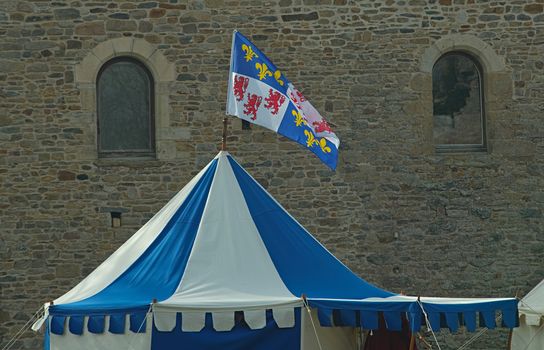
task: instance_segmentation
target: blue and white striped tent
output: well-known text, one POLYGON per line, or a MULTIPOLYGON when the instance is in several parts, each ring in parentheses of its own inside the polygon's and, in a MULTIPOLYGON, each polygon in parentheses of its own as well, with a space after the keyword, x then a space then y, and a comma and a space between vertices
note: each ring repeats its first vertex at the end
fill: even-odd
POLYGON ((69 292, 45 306, 45 347, 52 349, 200 349, 305 350, 318 348, 317 338, 322 349, 355 349, 357 328, 377 329, 379 317, 383 317, 389 330, 400 330, 403 318, 408 320, 412 331, 417 331, 427 319, 434 331, 446 327, 453 331, 462 326, 474 331, 479 317, 480 326, 495 327, 496 313, 502 313, 502 325, 512 328, 517 324, 517 301, 513 298, 483 299, 420 298, 397 295, 373 286, 354 274, 328 251, 291 216, 226 152, 221 152, 148 222, 104 262, 69 292))

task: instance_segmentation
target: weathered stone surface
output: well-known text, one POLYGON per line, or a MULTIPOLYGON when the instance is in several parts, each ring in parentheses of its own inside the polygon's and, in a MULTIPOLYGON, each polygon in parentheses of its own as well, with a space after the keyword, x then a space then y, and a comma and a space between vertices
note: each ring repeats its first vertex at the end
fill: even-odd
POLYGON ((62 181, 68 181, 73 180, 75 179, 75 175, 73 172, 61 170, 61 171, 58 172, 58 179, 62 181))
POLYGON ((154 9, 150 10, 149 15, 150 18, 158 18, 162 17, 166 14, 166 10, 161 8, 157 9, 154 9))
POLYGON ((80 13, 78 9, 72 8, 67 8, 65 9, 55 9, 54 12, 55 19, 59 20, 63 20, 76 19, 80 17, 80 13))
POLYGON ((92 22, 80 24, 75 26, 75 33, 78 35, 90 36, 95 35, 104 35, 105 33, 104 22, 102 21, 94 21, 96 22, 92 22))
POLYGON ((316 20, 320 17, 319 16, 317 12, 312 12, 308 13, 303 13, 288 15, 283 15, 281 16, 283 21, 285 22, 300 21, 311 21, 316 20))
POLYGON ((48 41, 44 40, 45 41, 34 41, 26 42, 23 47, 27 50, 41 50, 55 48, 58 44, 52 41, 48 41))
MULTIPOLYGON (((40 1, 4 1, 0 7, 0 283, 3 298, 0 309, 0 339, 14 335, 44 300, 56 298, 84 277, 138 229, 214 156, 219 144, 225 103, 232 28, 238 28, 262 50, 328 119, 341 140, 339 168, 334 172, 324 167, 307 149, 256 125, 244 128, 239 120, 230 118, 228 148, 241 164, 324 245, 359 275, 385 289, 410 294, 461 296, 508 296, 528 291, 544 274, 541 262, 544 239, 544 147, 542 115, 544 110, 542 42, 544 17, 541 1, 390 0, 382 1, 313 0, 239 1, 210 0, 182 1, 75 1, 69 3, 40 1), (97 154, 96 93, 95 80, 102 64, 120 53, 130 53, 151 69, 154 78, 156 159, 99 159, 97 154), (434 47, 436 58, 457 46, 472 52, 482 63, 488 151, 479 152, 436 153, 433 141, 433 83, 430 71, 436 61, 423 54, 434 47), (112 228, 111 212, 122 213, 121 226, 112 228), (460 32, 468 41, 443 42, 460 32)), ((488 350, 505 347, 507 332, 491 331, 470 349, 488 350)), ((440 336, 442 349, 457 349, 465 341, 464 334, 440 336)), ((41 349, 41 336, 27 334, 13 348, 41 349)))
POLYGON ((106 21, 106 29, 110 31, 134 31, 137 29, 137 25, 136 21, 130 20, 120 20, 112 19, 106 21))
POLYGON ((4 73, 15 72, 19 72, 24 70, 25 66, 23 62, 7 60, 0 59, 0 72, 4 73))
POLYGON ((26 68, 27 72, 46 72, 49 70, 49 66, 45 63, 35 63, 28 65, 26 68))
POLYGON ((524 11, 530 14, 535 14, 542 13, 544 10, 544 6, 543 4, 539 4, 535 3, 533 4, 528 4, 523 7, 524 11))

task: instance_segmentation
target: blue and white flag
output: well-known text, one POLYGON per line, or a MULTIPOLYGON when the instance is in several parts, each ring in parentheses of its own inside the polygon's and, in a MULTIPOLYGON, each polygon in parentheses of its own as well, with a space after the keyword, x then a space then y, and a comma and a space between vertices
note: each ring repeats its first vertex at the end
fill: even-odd
POLYGON ((227 104, 227 114, 233 115, 249 122, 257 124, 270 129, 306 147, 314 153, 328 166, 334 170, 337 165, 339 140, 326 121, 302 94, 297 90, 265 55, 251 42, 236 30, 233 37, 227 104))

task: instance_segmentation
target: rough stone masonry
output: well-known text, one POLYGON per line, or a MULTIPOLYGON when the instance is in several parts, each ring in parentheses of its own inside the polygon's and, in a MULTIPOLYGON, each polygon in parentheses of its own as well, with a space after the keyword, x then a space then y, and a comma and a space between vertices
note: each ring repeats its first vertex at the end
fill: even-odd
MULTIPOLYGON (((0 342, 3 346, 42 304, 61 295, 90 272, 166 203, 219 149, 225 102, 232 30, 237 29, 250 38, 334 125, 342 143, 338 171, 332 172, 300 146, 258 126, 243 131, 240 122, 232 117, 228 141, 230 151, 244 167, 338 258, 366 280, 388 290, 416 295, 453 296, 522 296, 544 277, 544 0, 360 0, 224 0, 94 1, 80 0, 30 1, 0 0, 0 342), (96 68, 121 53, 137 57, 151 67, 155 80, 157 156, 152 159, 100 159, 96 150, 96 68), (432 65, 441 53, 456 50, 468 51, 482 62, 487 140, 487 152, 436 153, 432 140, 432 65), (121 213, 121 227, 111 226, 111 212, 121 213)), ((505 348, 507 331, 491 331, 474 344, 473 349, 505 348)), ((437 336, 443 348, 456 348, 471 335, 462 331, 453 337, 444 330, 437 336)), ((16 347, 40 349, 41 336, 26 332, 16 347)))

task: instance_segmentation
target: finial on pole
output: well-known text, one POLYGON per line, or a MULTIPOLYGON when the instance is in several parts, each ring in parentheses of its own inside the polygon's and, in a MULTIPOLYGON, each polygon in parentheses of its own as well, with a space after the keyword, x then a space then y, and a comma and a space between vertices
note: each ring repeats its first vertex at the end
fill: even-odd
POLYGON ((227 132, 228 122, 228 118, 225 116, 223 120, 223 126, 222 143, 221 150, 224 151, 228 150, 227 149, 227 143, 226 145, 227 139, 227 132))

